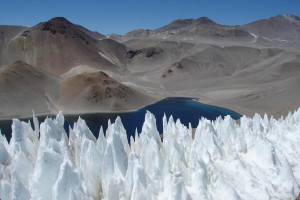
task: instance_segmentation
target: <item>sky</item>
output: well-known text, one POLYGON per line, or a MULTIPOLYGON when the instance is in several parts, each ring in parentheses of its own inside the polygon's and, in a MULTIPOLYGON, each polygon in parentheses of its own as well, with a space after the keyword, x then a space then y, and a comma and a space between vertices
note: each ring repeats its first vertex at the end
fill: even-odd
POLYGON ((114 33, 119 34, 124 34, 135 29, 155 29, 165 25, 177 19, 197 18, 205 16, 221 24, 232 25, 242 25, 259 19, 266 18, 280 14, 292 14, 300 16, 300 0, 171 0, 97 0, 77 0, 73 1, 65 0, 0 0, 0 25, 20 25, 33 26, 41 22, 46 21, 54 17, 62 16, 74 23, 82 25, 91 30, 106 34, 114 33))

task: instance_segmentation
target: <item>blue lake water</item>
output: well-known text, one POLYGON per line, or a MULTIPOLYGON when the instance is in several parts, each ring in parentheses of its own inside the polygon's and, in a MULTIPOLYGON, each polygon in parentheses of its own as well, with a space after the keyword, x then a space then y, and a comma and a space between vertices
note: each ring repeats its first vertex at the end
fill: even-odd
MULTIPOLYGON (((164 113, 168 118, 172 115, 175 119, 180 118, 181 122, 187 126, 190 122, 193 127, 197 127, 200 118, 204 117, 208 119, 213 120, 220 116, 225 117, 223 116, 230 115, 233 119, 238 119, 242 116, 235 112, 228 109, 223 108, 200 103, 195 101, 191 98, 174 97, 170 98, 167 98, 153 104, 140 109, 136 111, 119 113, 103 113, 85 114, 81 114, 80 117, 85 120, 87 124, 96 137, 98 135, 100 126, 103 126, 104 130, 106 130, 108 123, 109 118, 113 122, 120 115, 123 124, 127 132, 128 138, 130 135, 134 135, 136 127, 139 133, 140 132, 144 121, 145 114, 147 110, 154 114, 156 118, 157 126, 159 132, 162 133, 162 120, 164 113)), ((0 128, 5 135, 10 139, 11 125, 11 120, 7 120, 5 121, 0 121, 0 128)), ((71 116, 65 116, 66 123, 65 124, 65 128, 68 132, 68 127, 78 120, 78 116, 73 115, 71 116)), ((43 117, 39 117, 40 122, 46 118, 42 116, 43 117)))

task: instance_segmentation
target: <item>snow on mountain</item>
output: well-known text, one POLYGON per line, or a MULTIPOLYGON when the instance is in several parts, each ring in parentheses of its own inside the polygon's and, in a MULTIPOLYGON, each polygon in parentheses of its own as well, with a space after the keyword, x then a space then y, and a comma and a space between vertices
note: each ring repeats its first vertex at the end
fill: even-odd
POLYGON ((146 113, 145 120, 141 133, 131 137, 129 146, 127 139, 126 132, 119 117, 114 124, 110 122, 106 133, 101 129, 99 137, 95 138, 83 119, 79 119, 71 129, 68 136, 63 126, 65 120, 61 112, 55 119, 48 118, 40 124, 34 116, 34 129, 27 123, 17 120, 13 120, 12 129, 12 137, 9 143, 0 133, 0 196, 1 200, 22 199, 63 199, 67 200, 80 199, 165 199, 175 200, 186 199, 231 199, 263 200, 268 199, 294 199, 299 195, 300 171, 300 109, 284 118, 276 119, 256 115, 252 118, 242 117, 238 125, 230 116, 212 121, 201 118, 194 135, 191 126, 187 127, 172 118, 163 118, 164 137, 162 142, 156 127, 156 119, 150 112, 146 113))

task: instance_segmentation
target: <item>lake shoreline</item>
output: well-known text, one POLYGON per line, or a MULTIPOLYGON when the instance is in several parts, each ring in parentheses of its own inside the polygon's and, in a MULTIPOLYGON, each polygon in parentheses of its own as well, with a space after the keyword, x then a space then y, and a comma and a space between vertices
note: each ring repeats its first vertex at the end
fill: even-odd
MULTIPOLYGON (((199 103, 213 106, 216 106, 212 104, 207 104, 203 102, 200 101, 200 98, 196 97, 172 96, 168 96, 162 98, 156 99, 149 104, 144 105, 139 107, 135 109, 126 110, 108 111, 95 111, 97 112, 91 111, 62 111, 63 115, 66 117, 70 117, 84 115, 90 115, 107 113, 109 114, 124 113, 128 113, 135 112, 139 110, 152 105, 159 102, 169 98, 182 98, 191 99, 199 103)), ((5 121, 15 119, 23 120, 25 119, 29 119, 33 117, 33 113, 30 115, 13 116, 9 117, 1 117, 0 115, 0 121, 5 121)), ((61 110, 57 110, 57 112, 53 112, 37 113, 34 114, 35 117, 55 117, 60 111, 61 110)), ((217 107, 228 109, 226 107, 218 106, 217 107)), ((231 110, 235 112, 237 111, 231 110)))
MULTIPOLYGON (((166 98, 158 99, 157 99, 153 101, 149 104, 141 106, 135 109, 126 110, 110 111, 95 111, 97 112, 91 111, 77 111, 79 112, 73 111, 62 111, 63 115, 66 117, 70 117, 84 115, 95 114, 112 113, 110 114, 119 113, 127 113, 134 112, 151 105, 170 97, 164 97, 166 98)), ((33 117, 33 114, 29 115, 25 115, 12 117, 0 117, 0 121, 3 121, 15 119, 23 120, 24 119, 28 119, 33 117)), ((55 112, 48 112, 35 114, 34 116, 39 117, 54 117, 62 110, 58 110, 54 113, 55 112)))
MULTIPOLYGON (((136 129, 140 134, 147 111, 151 112, 155 117, 158 130, 161 134, 163 126, 163 118, 165 115, 168 119, 172 115, 174 120, 180 119, 181 123, 185 124, 188 127, 190 123, 193 128, 197 126, 199 122, 199 119, 204 118, 211 120, 215 120, 218 116, 224 117, 229 114, 234 119, 239 119, 241 115, 231 110, 224 108, 201 103, 197 101, 199 99, 192 97, 168 97, 154 103, 138 109, 134 111, 119 112, 95 112, 76 114, 63 113, 65 118, 65 129, 68 133, 70 125, 72 127, 79 117, 85 120, 85 121, 95 136, 99 135, 99 130, 102 125, 104 131, 107 129, 109 119, 113 123, 119 116, 129 137, 134 134, 136 129)), ((5 120, 0 120, 0 127, 4 134, 9 135, 11 134, 11 119, 7 119, 5 120)), ((41 123, 47 117, 55 118, 56 114, 45 114, 43 115, 35 115, 41 123)), ((30 120, 32 123, 32 116, 30 117, 18 118, 24 122, 30 120)))

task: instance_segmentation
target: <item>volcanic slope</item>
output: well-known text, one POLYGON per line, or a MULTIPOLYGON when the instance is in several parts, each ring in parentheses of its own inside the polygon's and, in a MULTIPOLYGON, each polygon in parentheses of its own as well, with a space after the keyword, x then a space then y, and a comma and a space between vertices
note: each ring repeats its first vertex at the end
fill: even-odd
POLYGON ((99 53, 102 48, 109 49, 104 45, 111 45, 100 43, 101 35, 90 31, 80 26, 76 25, 61 17, 57 17, 45 22, 43 22, 33 27, 29 27, 25 30, 23 29, 7 42, 7 47, 1 50, 1 58, 0 64, 3 65, 10 64, 18 60, 22 60, 34 66, 38 66, 56 75, 60 75, 67 72, 74 67, 82 66, 82 65, 104 70, 118 70, 118 66, 110 61, 109 57, 99 53))
POLYGON ((61 88, 61 92, 60 105, 66 110, 70 112, 83 112, 108 111, 113 111, 128 110, 135 109, 144 105, 149 104, 155 99, 143 94, 135 90, 128 87, 113 79, 103 72, 86 72, 75 76, 68 78, 62 82, 61 88))
POLYGON ((278 15, 267 19, 263 19, 244 25, 243 28, 257 35, 257 36, 264 37, 265 39, 281 41, 287 42, 290 41, 298 41, 299 43, 300 37, 300 17, 293 15, 286 14, 282 15, 278 15))
POLYGON ((207 40, 212 40, 212 41, 217 39, 221 41, 234 39, 243 41, 244 40, 248 40, 252 38, 252 36, 249 32, 238 26, 232 26, 222 25, 217 23, 206 17, 201 17, 197 19, 179 19, 172 22, 160 28, 152 30, 145 30, 141 29, 132 31, 128 33, 124 36, 124 40, 136 38, 140 38, 173 39, 182 39, 186 40, 193 39, 197 39, 197 40, 205 38, 207 40))
POLYGON ((243 40, 233 35, 226 37, 219 35, 212 35, 200 38, 196 38, 191 36, 183 39, 180 36, 193 29, 188 27, 214 26, 218 24, 206 18, 205 22, 197 24, 197 20, 178 20, 164 27, 151 31, 150 35, 146 37, 130 32, 121 39, 126 46, 131 49, 129 53, 128 69, 130 73, 128 80, 134 85, 138 85, 154 92, 171 96, 188 96, 199 97, 202 102, 228 107, 241 113, 251 115, 257 112, 262 114, 266 112, 278 116, 300 106, 299 84, 300 74, 300 44, 294 39, 300 36, 300 26, 298 22, 299 17, 288 15, 280 15, 272 18, 252 23, 251 28, 247 25, 234 27, 250 34, 243 40), (280 35, 283 40, 277 39, 277 36, 264 35, 258 27, 261 22, 273 23, 274 34, 280 35), (158 32, 173 31, 172 37, 165 37, 158 32), (286 28, 281 32, 284 23, 286 28), (289 27, 293 27, 290 31, 289 27), (214 42, 211 38, 215 38, 214 42))
MULTIPOLYGON (((4 51, 9 41, 21 32, 27 29, 29 27, 19 26, 14 26, 4 25, 0 25, 0 52, 4 51)), ((0 57, 0 62, 1 60, 0 66, 5 57, 1 52, 0 57)))
POLYGON ((22 61, 17 61, 16 63, 0 68, 0 103, 1 107, 0 112, 1 117, 21 117, 25 115, 30 115, 33 109, 40 114, 42 113, 57 112, 56 102, 58 101, 59 97, 59 89, 61 80, 57 77, 42 69, 37 68, 30 65, 22 61))
POLYGON ((75 110, 79 112, 123 110, 133 109, 147 104, 153 100, 149 95, 155 95, 158 99, 167 96, 184 96, 200 98, 200 101, 229 108, 243 114, 252 115, 256 112, 262 114, 267 113, 279 116, 300 106, 300 92, 298 86, 300 82, 300 48, 299 37, 300 24, 299 17, 292 15, 279 15, 277 16, 238 26, 228 26, 219 24, 206 17, 195 19, 184 19, 176 20, 165 26, 154 30, 135 30, 123 36, 117 35, 104 36, 78 25, 73 24, 64 18, 58 17, 31 27, 0 26, 1 35, 0 66, 6 66, 18 60, 22 60, 29 64, 57 77, 62 82, 53 98, 57 100, 55 106, 63 110, 75 110), (114 83, 110 86, 103 84, 104 75, 100 71, 112 78, 114 83), (129 91, 124 95, 118 95, 124 90, 129 91), (129 98, 133 90, 133 99, 129 98))
POLYGON ((155 99, 136 90, 130 88, 111 78, 103 72, 85 72, 78 75, 69 77, 65 80, 36 67, 34 67, 22 61, 17 61, 16 63, 0 68, 0 103, 1 107, 0 111, 1 117, 5 118, 16 117, 21 117, 29 115, 34 109, 37 114, 45 114, 56 113, 59 109, 71 114, 75 113, 112 111, 129 110, 134 109, 149 104, 155 99))

